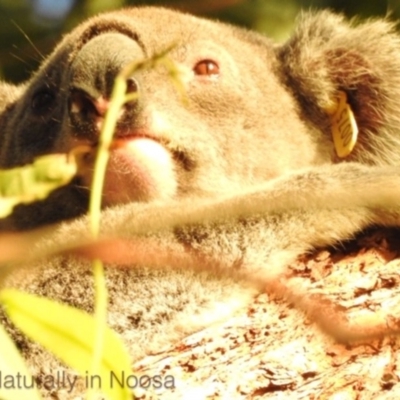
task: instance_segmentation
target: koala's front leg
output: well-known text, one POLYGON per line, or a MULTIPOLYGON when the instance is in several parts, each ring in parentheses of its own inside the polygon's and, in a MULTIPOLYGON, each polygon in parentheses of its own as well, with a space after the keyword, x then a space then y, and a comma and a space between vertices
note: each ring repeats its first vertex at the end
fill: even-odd
POLYGON ((397 311, 389 309, 384 311, 349 317, 345 309, 327 296, 322 288, 320 293, 311 293, 302 278, 293 278, 287 267, 299 255, 310 251, 318 247, 335 244, 343 240, 352 238, 359 230, 368 227, 370 223, 376 216, 375 211, 367 208, 355 208, 353 209, 336 209, 299 211, 275 216, 271 216, 265 219, 266 229, 261 229, 258 235, 252 235, 247 239, 256 243, 257 237, 261 238, 256 246, 247 248, 247 257, 254 269, 251 275, 251 282, 264 282, 264 290, 273 295, 282 297, 304 313, 326 333, 341 342, 368 341, 372 339, 400 333, 400 316, 397 311))
POLYGON ((298 256, 318 247, 335 244, 342 240, 350 239, 360 230, 368 226, 375 217, 375 211, 368 208, 299 210, 288 213, 249 218, 229 223, 182 229, 179 237, 198 252, 205 254, 211 259, 223 260, 228 263, 223 271, 231 276, 235 274, 261 291, 266 291, 275 296, 282 297, 304 312, 325 332, 342 342, 363 341, 399 332, 395 316, 379 313, 364 317, 349 318, 343 308, 323 294, 311 294, 302 279, 293 278, 288 267, 298 256))
POLYGON ((244 216, 256 213, 282 213, 294 210, 310 210, 314 211, 320 209, 370 209, 368 222, 380 225, 400 225, 400 176, 398 167, 391 166, 381 167, 364 165, 356 163, 347 163, 345 164, 326 165, 318 168, 308 168, 301 171, 282 176, 230 199, 224 199, 218 204, 222 215, 237 215, 244 216))
MULTIPOLYGON (((138 235, 171 229, 186 224, 220 223, 234 219, 288 212, 296 210, 312 210, 312 214, 319 210, 335 209, 359 209, 362 216, 368 208, 368 223, 387 226, 400 225, 400 176, 396 167, 372 167, 354 163, 348 163, 307 169, 280 177, 253 188, 234 193, 221 198, 203 199, 190 198, 165 204, 152 203, 138 207, 136 204, 129 205, 120 212, 116 212, 113 229, 124 235, 138 235)), ((361 230, 366 224, 357 225, 356 217, 352 224, 354 230, 361 230)))

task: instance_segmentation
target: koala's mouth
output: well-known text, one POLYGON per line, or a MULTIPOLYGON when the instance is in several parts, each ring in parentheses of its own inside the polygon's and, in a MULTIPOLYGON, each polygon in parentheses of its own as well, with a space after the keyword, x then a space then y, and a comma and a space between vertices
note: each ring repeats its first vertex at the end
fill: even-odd
MULTIPOLYGON (((121 132, 116 132, 113 138, 111 145, 109 149, 111 151, 118 149, 130 144, 131 142, 139 140, 146 139, 150 141, 153 141, 165 147, 167 146, 167 141, 161 137, 157 137, 148 133, 140 131, 140 132, 123 131, 121 132)), ((99 143, 98 142, 94 144, 94 147, 98 147, 99 143)))
MULTIPOLYGON (((103 205, 111 205, 139 201, 163 200, 173 197, 176 193, 178 187, 175 168, 177 158, 169 142, 162 137, 169 137, 167 130, 151 112, 146 115, 136 102, 127 102, 118 112, 113 139, 109 148, 109 160, 105 176, 103 195, 103 205)), ((68 108, 69 106, 70 123, 69 148, 84 144, 88 145, 90 149, 84 157, 82 168, 79 175, 79 182, 86 190, 92 186, 97 150, 101 147, 100 136, 110 105, 109 96, 91 92, 93 84, 88 88, 81 82, 76 82, 70 93, 68 108)), ((137 83, 132 80, 128 86, 128 93, 137 93, 137 83)))
MULTIPOLYGON (((171 153, 167 148, 164 140, 141 132, 125 132, 124 134, 120 133, 115 136, 109 149, 109 159, 105 177, 103 193, 103 204, 106 206, 131 202, 169 199, 174 196, 177 190, 177 184, 174 161, 171 153)), ((87 188, 91 187, 91 183, 93 176, 94 164, 99 142, 93 142, 90 146, 90 150, 84 157, 85 168, 83 168, 80 178, 82 185, 87 188)))

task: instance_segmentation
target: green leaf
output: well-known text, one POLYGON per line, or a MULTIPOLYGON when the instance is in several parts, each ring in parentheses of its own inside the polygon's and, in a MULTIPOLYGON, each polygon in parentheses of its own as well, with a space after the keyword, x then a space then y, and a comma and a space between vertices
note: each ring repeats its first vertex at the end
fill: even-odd
POLYGON ((80 152, 68 154, 54 154, 42 156, 35 159, 33 163, 25 166, 4 170, 0 170, 0 218, 8 216, 12 211, 14 206, 21 203, 28 203, 46 198, 53 190, 70 182, 78 170, 78 158, 84 150, 79 149, 80 152))
MULTIPOLYGON (((75 308, 41 297, 29 294, 13 289, 3 289, 0 293, 0 301, 4 304, 6 312, 14 324, 33 340, 41 344, 72 368, 77 371, 83 376, 87 374, 91 367, 94 347, 94 340, 96 332, 96 322, 93 316, 75 308)), ((102 392, 114 400, 132 400, 132 394, 127 385, 119 385, 115 379, 111 379, 112 375, 117 376, 127 376, 132 375, 128 354, 121 340, 110 328, 106 327, 104 334, 104 347, 100 365, 99 372, 102 392)))
POLYGON ((40 400, 40 396, 32 377, 28 371, 23 360, 14 343, 9 336, 2 325, 0 323, 0 341, 1 345, 0 362, 0 371, 1 375, 0 388, 0 398, 6 400, 40 400))

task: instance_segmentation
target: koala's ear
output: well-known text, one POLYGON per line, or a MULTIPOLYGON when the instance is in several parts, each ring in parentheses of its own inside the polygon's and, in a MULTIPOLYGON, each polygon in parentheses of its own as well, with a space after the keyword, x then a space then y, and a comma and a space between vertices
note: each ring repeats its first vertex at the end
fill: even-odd
POLYGON ((334 106, 335 99, 339 91, 345 92, 358 124, 361 141, 372 134, 381 133, 382 127, 391 127, 400 131, 400 39, 395 30, 395 24, 383 19, 356 24, 355 21, 348 22, 341 16, 325 11, 317 13, 300 15, 296 30, 290 39, 276 50, 284 81, 290 88, 299 102, 306 117, 321 129, 327 124, 326 111, 334 106))

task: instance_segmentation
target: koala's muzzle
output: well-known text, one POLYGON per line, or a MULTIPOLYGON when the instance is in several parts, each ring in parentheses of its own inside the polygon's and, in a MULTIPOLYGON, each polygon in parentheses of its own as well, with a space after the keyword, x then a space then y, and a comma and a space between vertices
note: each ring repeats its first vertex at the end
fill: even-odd
MULTIPOLYGON (((69 96, 69 114, 74 136, 90 140, 96 142, 100 130, 102 121, 108 108, 115 79, 121 70, 127 65, 133 62, 144 58, 144 54, 138 43, 131 38, 123 34, 115 32, 109 32, 97 36, 84 45, 77 54, 71 66, 69 96)), ((126 103, 118 125, 128 126, 134 122, 139 100, 126 103)), ((127 83, 127 89, 129 93, 139 92, 139 82, 132 76, 127 83)), ((118 129, 125 132, 130 129, 118 129)))
MULTIPOLYGON (((175 169, 171 155, 154 133, 149 123, 145 124, 141 120, 142 108, 140 104, 143 96, 137 77, 130 77, 127 83, 128 92, 138 94, 137 99, 126 103, 120 113, 114 135, 118 140, 118 145, 111 149, 103 193, 104 204, 109 205, 137 201, 146 201, 169 198, 175 195, 177 187, 175 169)), ((122 69, 127 65, 145 58, 143 50, 135 40, 121 33, 112 32, 102 34, 92 39, 81 48, 71 65, 68 106, 71 140, 78 144, 82 142, 96 145, 109 104, 115 79, 122 69)), ((91 173, 82 176, 82 185, 89 188, 92 177, 91 173)), ((88 164, 92 162, 89 156, 88 164)), ((94 169, 89 164, 89 170, 94 169)))

